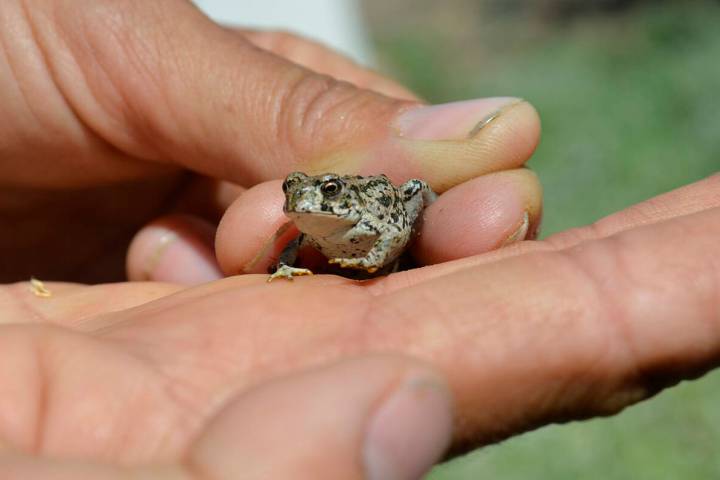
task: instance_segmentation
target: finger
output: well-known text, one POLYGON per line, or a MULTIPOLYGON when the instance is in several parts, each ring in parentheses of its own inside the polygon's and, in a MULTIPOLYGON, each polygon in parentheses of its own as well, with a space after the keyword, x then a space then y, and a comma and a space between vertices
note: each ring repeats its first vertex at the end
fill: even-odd
POLYGON ((417 96, 404 87, 370 69, 360 66, 347 57, 316 41, 289 32, 234 29, 257 46, 318 73, 330 76, 353 84, 361 88, 375 91, 384 95, 400 99, 417 100, 417 96))
POLYGON ((248 190, 235 201, 227 210, 218 227, 215 245, 218 262, 222 271, 227 275, 234 275, 240 273, 266 273, 274 260, 278 258, 283 248, 298 232, 295 228, 283 227, 289 222, 282 209, 284 200, 281 187, 281 181, 272 181, 260 184, 248 190))
MULTIPOLYGON (((528 234, 532 235, 540 221, 542 192, 536 176, 528 170, 513 170, 479 177, 453 188, 439 197, 437 201, 426 210, 414 252, 417 259, 425 265, 481 253, 508 243, 524 239, 528 234)), ((226 274, 249 273, 266 273, 269 266, 276 261, 283 248, 298 232, 293 228, 280 230, 288 221, 282 210, 283 196, 279 181, 261 184, 247 191, 228 209, 219 226, 216 241, 216 251, 220 266, 226 274)))
POLYGON ((655 197, 608 216, 596 222, 589 227, 574 229, 554 235, 546 240, 552 245, 559 248, 575 245, 583 241, 605 237, 640 226, 656 223, 720 206, 720 174, 716 174, 702 180, 655 197))
POLYGON ((482 264, 528 253, 553 251, 582 244, 583 242, 600 239, 644 225, 649 225, 720 206, 720 175, 716 174, 693 184, 682 187, 632 206, 624 210, 608 216, 590 225, 576 228, 553 235, 540 242, 524 242, 460 261, 450 262, 440 265, 436 265, 431 269, 423 269, 404 272, 387 277, 376 286, 385 292, 427 280, 444 276, 450 273, 482 264))
MULTIPOLYGON (((77 0, 62 0, 48 17, 43 9, 28 9, 26 21, 19 11, 17 21, 30 22, 49 69, 54 73, 55 86, 80 127, 99 136, 105 148, 92 168, 82 173, 87 177, 115 178, 116 170, 127 164, 127 158, 118 158, 117 151, 148 161, 142 165, 172 164, 246 186, 285 175, 289 170, 383 173, 398 181, 414 175, 427 180, 440 192, 480 174, 521 166, 535 149, 539 133, 538 115, 529 104, 510 98, 486 99, 428 107, 380 95, 316 73, 259 48, 210 21, 188 2, 173 0, 151 2, 100 0, 90 9, 75 9, 77 0)), ((25 182, 39 183, 50 177, 40 173, 54 164, 38 162, 23 170, 18 156, 18 170, 25 182)), ((76 173, 60 172, 69 183, 76 173)))
POLYGON ((222 274, 216 262, 213 245, 216 228, 208 222, 198 217, 186 215, 173 215, 160 218, 145 227, 135 236, 128 250, 127 263, 128 278, 133 281, 151 281, 190 285, 203 283, 222 278, 222 274))
POLYGON ((542 203, 542 190, 536 175, 528 170, 520 169, 494 173, 476 178, 451 189, 425 210, 422 229, 413 250, 415 258, 423 265, 436 264, 487 252, 522 240, 534 238, 540 223, 542 203))
POLYGON ((386 297, 369 323, 377 325, 377 336, 386 346, 389 328, 406 332, 395 346, 408 345, 411 354, 427 356, 444 365, 458 396, 464 432, 457 433, 460 443, 486 442, 539 424, 615 413, 683 379, 694 378, 720 363, 720 326, 717 307, 719 295, 720 264, 714 260, 720 252, 716 239, 720 231, 720 208, 637 229, 561 251, 526 254, 465 269, 397 291, 386 297), (389 326, 389 318, 400 320, 389 326))
POLYGON ((450 440, 452 419, 449 393, 441 377, 418 362, 403 358, 377 357, 347 361, 265 384, 241 396, 220 413, 197 443, 189 458, 192 471, 208 478, 226 479, 243 478, 250 480, 272 478, 317 479, 419 479, 442 455, 450 440))

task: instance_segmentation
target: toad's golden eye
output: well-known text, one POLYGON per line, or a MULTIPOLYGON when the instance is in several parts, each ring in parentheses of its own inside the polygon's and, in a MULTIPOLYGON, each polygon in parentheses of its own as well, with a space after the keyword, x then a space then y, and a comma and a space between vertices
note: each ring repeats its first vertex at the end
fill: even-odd
POLYGON ((341 182, 334 180, 330 180, 323 183, 320 188, 324 196, 331 197, 337 195, 341 191, 342 187, 341 182))

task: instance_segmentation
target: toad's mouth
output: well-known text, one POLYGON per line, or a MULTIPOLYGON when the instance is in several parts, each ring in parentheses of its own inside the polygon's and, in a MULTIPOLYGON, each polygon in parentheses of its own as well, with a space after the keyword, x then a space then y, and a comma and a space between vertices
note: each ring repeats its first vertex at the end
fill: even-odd
POLYGON ((285 211, 286 215, 291 216, 311 215, 326 216, 333 216, 337 217, 337 215, 332 212, 328 211, 307 210, 295 209, 286 209, 285 211))
POLYGON ((285 208, 284 213, 293 220, 305 217, 312 218, 318 218, 322 217, 335 219, 340 222, 349 223, 355 223, 359 220, 359 216, 355 212, 349 211, 345 214, 326 210, 294 208, 295 209, 285 208))

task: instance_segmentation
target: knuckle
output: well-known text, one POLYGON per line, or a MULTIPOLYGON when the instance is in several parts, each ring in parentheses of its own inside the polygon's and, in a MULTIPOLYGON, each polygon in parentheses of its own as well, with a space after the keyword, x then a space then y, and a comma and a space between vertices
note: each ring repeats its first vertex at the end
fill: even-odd
POLYGON ((335 151, 343 145, 372 135, 375 129, 385 128, 394 112, 399 108, 399 102, 390 100, 372 92, 358 89, 349 83, 337 80, 329 76, 314 74, 298 67, 299 75, 292 81, 283 86, 278 96, 279 100, 275 105, 274 120, 276 140, 280 145, 286 145, 290 150, 289 154, 301 161, 306 161, 329 152, 335 151))
POLYGON ((333 119, 332 111, 336 106, 343 103, 354 93, 348 85, 342 84, 327 76, 308 74, 301 74, 300 78, 284 87, 278 107, 276 123, 280 142, 285 140, 296 154, 301 154, 311 151, 313 146, 329 140, 328 136, 324 133, 331 121, 342 121, 342 117, 333 119))

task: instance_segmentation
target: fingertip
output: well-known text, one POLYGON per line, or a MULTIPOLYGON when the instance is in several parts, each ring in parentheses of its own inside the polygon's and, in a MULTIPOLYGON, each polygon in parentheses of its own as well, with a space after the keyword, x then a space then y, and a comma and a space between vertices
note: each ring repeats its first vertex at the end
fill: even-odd
POLYGON ((419 237, 413 248, 413 254, 421 264, 435 264, 479 254, 520 241, 533 238, 540 222, 542 199, 542 191, 536 175, 527 169, 518 169, 482 176, 457 186, 447 191, 426 209, 419 237))
POLYGON ((511 97, 500 97, 470 100, 430 106, 410 105, 398 106, 396 115, 389 129, 390 134, 385 141, 378 143, 369 155, 338 155, 326 164, 354 165, 355 169, 365 172, 383 172, 396 181, 406 180, 409 175, 425 180, 439 193, 477 177, 495 172, 518 168, 527 162, 538 145, 540 134, 540 122, 538 114, 534 107, 524 100, 511 97))
POLYGON ((214 420, 209 429, 201 438, 191 454, 193 462, 205 471, 242 474, 243 478, 317 478, 318 467, 322 469, 323 478, 366 478, 370 479, 401 478, 418 478, 439 461, 451 441, 453 417, 452 396, 443 375, 417 360, 400 356, 369 356, 344 361, 282 378, 255 388, 236 399, 214 420), (270 416, 266 415, 269 407, 274 413, 270 416))
POLYGON ((538 113, 532 105, 526 101, 517 99, 489 114, 478 122, 465 140, 449 142, 434 142, 427 144, 414 145, 414 150, 418 154, 417 161, 421 171, 426 172, 427 177, 433 179, 433 184, 440 192, 473 178, 491 173, 520 167, 528 161, 537 147, 540 136, 540 121, 538 113))
POLYGON ((292 229, 280 230, 288 221, 282 210, 284 200, 280 179, 259 184, 247 190, 229 207, 218 226, 215 247, 220 268, 228 275, 234 275, 240 273, 266 273, 273 260, 278 257, 280 251, 296 232, 292 229))
POLYGON ((127 258, 127 268, 128 278, 133 281, 156 281, 192 285, 204 283, 222 278, 222 274, 217 264, 213 250, 214 226, 201 218, 189 215, 171 215, 152 222, 142 229, 134 238, 129 248, 127 258))

